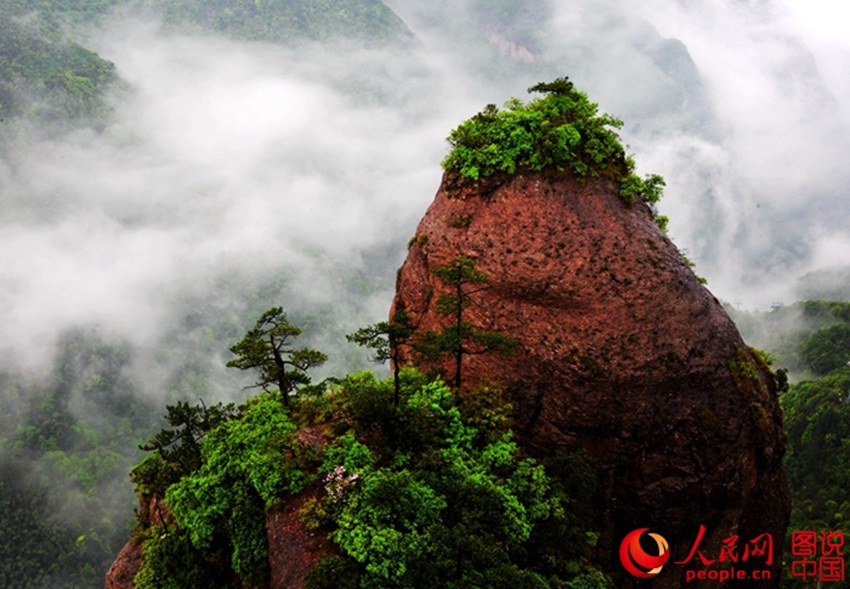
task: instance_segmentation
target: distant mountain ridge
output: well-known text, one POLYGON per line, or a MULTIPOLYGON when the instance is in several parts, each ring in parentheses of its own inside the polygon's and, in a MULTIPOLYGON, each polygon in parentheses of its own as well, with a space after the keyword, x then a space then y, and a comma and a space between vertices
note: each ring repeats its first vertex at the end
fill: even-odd
POLYGON ((166 28, 186 33, 221 34, 234 39, 289 44, 306 40, 326 42, 345 39, 369 45, 382 45, 409 40, 414 36, 400 18, 380 0, 211 0, 92 0, 88 2, 70 2, 63 0, 11 0, 0 6, 0 108, 0 128, 13 121, 24 120, 50 124, 61 129, 76 126, 80 121, 100 123, 105 122, 108 109, 106 94, 120 76, 111 62, 83 46, 86 42, 75 38, 72 32, 82 26, 99 26, 113 10, 145 8, 160 13, 166 28))
POLYGON ((0 44, 0 124, 21 118, 45 122, 64 128, 82 119, 100 118, 108 108, 105 95, 108 89, 118 78, 114 64, 66 37, 55 23, 37 16, 17 16, 7 6, 6 10, 0 9, 0 28, 3 32, 0 44))
POLYGON ((208 33, 223 33, 233 38, 284 43, 305 39, 322 41, 338 38, 349 38, 369 43, 382 44, 413 37, 400 18, 380 0, 259 0, 255 1, 237 0, 156 0, 154 6, 161 7, 166 23, 180 30, 188 28, 208 33))

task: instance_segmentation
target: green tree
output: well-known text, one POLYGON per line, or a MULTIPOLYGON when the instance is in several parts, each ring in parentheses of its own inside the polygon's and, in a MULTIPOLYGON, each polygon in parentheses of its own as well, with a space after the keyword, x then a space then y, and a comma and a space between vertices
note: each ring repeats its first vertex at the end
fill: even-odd
POLYGON ((548 168, 560 171, 568 170, 581 178, 603 176, 618 180, 629 173, 624 149, 614 129, 622 128, 623 122, 606 114, 599 114, 598 105, 590 101, 585 94, 576 90, 568 78, 564 77, 548 83, 541 83, 529 88, 529 92, 541 93, 545 95, 526 104, 514 97, 505 104, 505 110, 500 110, 492 104, 452 131, 448 137, 452 149, 442 163, 443 169, 458 171, 463 177, 475 180, 496 174, 511 175, 525 171, 540 171, 548 168))
POLYGON ((801 343, 802 358, 808 368, 818 375, 826 375, 832 371, 846 366, 850 360, 850 324, 840 324, 818 330, 801 343))
POLYGON ((620 196, 630 206, 639 198, 648 205, 658 225, 664 230, 668 219, 658 213, 656 206, 666 182, 656 173, 642 178, 635 173, 636 162, 627 153, 616 131, 624 125, 622 121, 599 111, 598 105, 577 89, 566 76, 532 86, 527 91, 544 95, 525 103, 515 97, 507 101, 502 110, 492 103, 450 132, 447 139, 452 149, 442 162, 444 170, 457 172, 461 177, 474 181, 493 176, 510 176, 521 173, 549 170, 559 173, 569 173, 580 180, 603 177, 618 183, 620 196))
POLYGON ((201 399, 201 406, 193 406, 186 402, 179 402, 175 405, 167 405, 166 421, 174 429, 164 428, 139 449, 147 451, 157 451, 162 459, 167 463, 176 464, 181 475, 196 471, 201 465, 201 454, 200 443, 207 433, 222 423, 234 417, 237 413, 233 404, 223 405, 219 403, 208 408, 201 399))
POLYGON ((374 349, 373 361, 379 363, 390 361, 392 365, 394 384, 394 404, 398 407, 400 391, 400 346, 408 343, 411 339, 414 329, 411 316, 406 310, 404 303, 400 302, 389 321, 381 322, 360 329, 353 333, 346 336, 347 340, 360 345, 374 349))
POLYGON ((453 358, 455 371, 453 380, 455 389, 460 390, 462 382, 463 357, 493 352, 510 353, 516 348, 516 341, 509 337, 496 332, 480 331, 471 323, 465 319, 464 311, 474 303, 473 295, 487 288, 488 279, 487 275, 475 269, 476 261, 465 256, 457 256, 450 261, 449 265, 435 268, 432 272, 450 289, 450 294, 443 294, 438 297, 436 305, 437 313, 451 318, 451 324, 438 332, 429 330, 416 342, 415 346, 420 355, 431 361, 445 355, 453 358))
POLYGON ((227 363, 227 367, 235 367, 243 370, 258 369, 261 376, 255 385, 267 390, 270 384, 277 384, 285 406, 289 405, 289 395, 300 385, 309 384, 311 380, 306 370, 321 365, 327 360, 327 356, 320 351, 306 347, 297 349, 292 347, 292 340, 303 332, 300 328, 290 323, 282 307, 274 307, 264 313, 245 337, 230 349, 237 357, 227 363))
MULTIPOLYGON (((422 379, 404 380, 401 404, 392 412, 369 416, 368 423, 351 414, 351 429, 328 445, 319 472, 327 483, 320 507, 330 536, 341 551, 309 575, 306 585, 309 589, 348 587, 391 587, 402 589, 485 587, 496 589, 515 587, 542 589, 571 586, 603 589, 607 580, 588 566, 586 558, 593 553, 595 538, 575 515, 591 503, 595 484, 588 479, 586 497, 574 495, 565 483, 572 478, 554 479, 543 465, 524 455, 507 430, 493 430, 493 422, 482 415, 473 417, 487 432, 479 431, 456 405, 462 399, 441 382, 423 383, 422 379), (391 429, 408 432, 404 442, 417 441, 398 446, 370 433, 391 429), (598 582, 579 585, 586 578, 598 582)), ((374 406, 380 390, 389 390, 389 384, 359 375, 344 382, 347 402, 374 406)), ((581 467, 581 457, 563 457, 559 469, 593 478, 591 466, 581 467)))

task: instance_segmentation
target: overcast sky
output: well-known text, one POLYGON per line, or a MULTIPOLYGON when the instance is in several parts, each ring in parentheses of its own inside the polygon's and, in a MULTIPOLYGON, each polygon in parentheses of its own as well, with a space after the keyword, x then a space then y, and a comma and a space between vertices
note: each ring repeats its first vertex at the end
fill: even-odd
POLYGON ((808 34, 825 42, 840 44, 846 46, 850 45, 850 4, 833 0, 781 0, 788 7, 803 30, 808 34))

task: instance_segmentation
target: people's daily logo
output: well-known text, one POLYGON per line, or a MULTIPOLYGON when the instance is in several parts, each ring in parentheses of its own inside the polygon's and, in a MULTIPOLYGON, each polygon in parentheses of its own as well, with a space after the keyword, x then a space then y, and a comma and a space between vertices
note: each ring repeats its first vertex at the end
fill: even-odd
POLYGON ((649 532, 649 528, 639 528, 626 535, 620 546, 619 554, 621 562, 627 571, 636 577, 645 578, 653 577, 660 572, 670 556, 669 545, 664 537, 656 533, 649 532))

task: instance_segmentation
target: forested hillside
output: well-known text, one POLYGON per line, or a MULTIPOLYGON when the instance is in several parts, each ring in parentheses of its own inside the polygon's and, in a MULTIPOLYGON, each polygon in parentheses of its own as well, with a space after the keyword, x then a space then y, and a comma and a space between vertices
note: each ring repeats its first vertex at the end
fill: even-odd
POLYGON ((223 33, 238 39, 289 42, 300 40, 332 41, 341 38, 353 38, 377 45, 408 38, 410 34, 403 22, 380 0, 266 0, 254 2, 237 2, 233 0, 158 0, 166 23, 182 31, 190 31, 223 33))
MULTIPOLYGON (((296 556, 284 566, 298 568, 300 558, 320 559, 305 585, 314 589, 375 586, 424 587, 482 586, 493 587, 561 587, 560 579, 588 589, 605 587, 604 576, 587 564, 597 536, 590 529, 594 474, 579 456, 560 456, 545 466, 524 455, 512 439, 508 407, 500 402, 497 391, 485 389, 460 396, 410 370, 399 375, 399 391, 395 401, 392 380, 379 381, 370 373, 352 374, 317 396, 302 393, 285 403, 276 390, 251 399, 229 417, 212 420, 207 428, 192 426, 201 422, 171 406, 170 413, 182 437, 171 436, 132 473, 142 498, 165 497, 173 516, 140 531, 144 560, 134 581, 138 589, 161 587, 240 587, 246 584, 268 586, 270 561, 275 564, 282 547, 267 544, 266 525, 300 494, 309 497, 299 517, 311 536, 328 539, 314 544, 303 557, 303 526, 294 525, 286 542, 295 546, 296 556)), ((197 407, 199 417, 209 410, 197 407)))
POLYGON ((26 12, 16 3, 4 4, 0 8, 0 29, 3 33, 0 39, 0 132, 22 120, 46 123, 57 129, 68 129, 83 123, 105 124, 109 108, 105 95, 118 79, 114 65, 73 41, 64 33, 55 19, 40 14, 26 12))
MULTIPOLYGON (((149 398, 138 369, 139 349, 130 342, 89 324, 61 330, 53 362, 31 378, 23 377, 8 364, 0 369, 0 507, 5 515, 0 534, 0 587, 77 589, 102 586, 104 575, 133 525, 135 498, 126 472, 142 456, 139 448, 163 423, 163 402, 214 400, 224 388, 238 392, 243 382, 211 374, 209 358, 224 354, 227 342, 241 329, 240 315, 280 294, 280 277, 266 277, 252 286, 253 294, 237 305, 221 302, 210 296, 177 303, 177 318, 156 361, 171 366, 156 378, 162 391, 157 402, 149 398)), ((381 2, 216 2, 82 2, 10 0, 0 5, 0 151, 17 158, 20 148, 33 145, 42 137, 55 137, 79 129, 103 130, 113 122, 112 107, 137 90, 123 80, 114 64, 86 47, 93 32, 119 10, 132 11, 141 8, 159 17, 166 28, 196 34, 225 34, 234 38, 286 43, 347 38, 378 46, 410 35, 402 22, 381 2)), ((320 327, 344 340, 344 327, 327 325, 321 308, 296 315, 312 337, 320 327)), ((375 286, 354 269, 339 276, 347 290, 368 294, 375 286)), ((345 363, 360 355, 351 350, 334 360, 345 363)), ((216 286, 218 293, 233 288, 231 280, 216 286)))
POLYGON ((0 383, 4 407, 0 420, 0 502, 4 515, 0 523, 0 584, 5 587, 37 588, 50 587, 97 587, 127 532, 126 506, 135 501, 124 483, 127 464, 138 459, 138 446, 156 425, 157 409, 142 399, 125 374, 130 351, 119 343, 108 341, 95 332, 82 330, 65 336, 55 370, 44 385, 29 385, 4 374, 0 383))
MULTIPOLYGON (((84 46, 93 26, 99 26, 114 14, 142 10, 158 16, 167 29, 192 34, 222 34, 235 39, 290 44, 306 41, 332 42, 346 39, 377 46, 410 40, 412 36, 402 21, 381 0, 326 0, 322 2, 298 0, 272 0, 253 2, 234 0, 205 1, 201 0, 106 0, 82 2, 9 0, 0 7, 0 131, 17 132, 15 123, 31 121, 56 131, 70 129, 81 124, 105 125, 109 112, 107 94, 120 79, 113 64, 84 46)), ((34 128, 31 124, 17 134, 34 133, 34 128)))
MULTIPOLYGON (((818 300, 797 303, 761 313, 731 312, 743 332, 769 353, 781 382, 786 383, 781 388, 780 400, 783 408, 787 441, 786 468, 792 493, 791 530, 846 530, 850 517, 850 414, 850 303, 818 300)), ((788 586, 795 586, 795 582, 789 574, 788 586)), ((835 587, 847 587, 846 583, 840 582, 835 587)))

